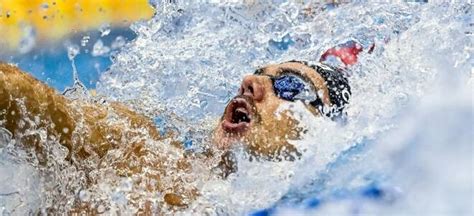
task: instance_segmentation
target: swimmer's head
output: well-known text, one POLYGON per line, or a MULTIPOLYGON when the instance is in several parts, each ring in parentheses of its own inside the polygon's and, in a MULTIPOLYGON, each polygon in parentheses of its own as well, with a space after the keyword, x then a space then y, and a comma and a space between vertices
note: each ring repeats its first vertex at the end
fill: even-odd
POLYGON ((238 95, 229 102, 219 123, 214 133, 214 141, 218 148, 225 150, 232 148, 237 143, 243 143, 253 155, 271 159, 293 159, 299 155, 298 151, 287 141, 298 139, 303 131, 289 109, 281 109, 295 103, 301 102, 309 111, 307 115, 318 115, 333 118, 341 116, 344 107, 347 103, 351 92, 346 78, 339 72, 321 65, 317 66, 309 65, 305 62, 291 61, 283 63, 272 65, 257 69, 253 75, 244 76, 238 95))

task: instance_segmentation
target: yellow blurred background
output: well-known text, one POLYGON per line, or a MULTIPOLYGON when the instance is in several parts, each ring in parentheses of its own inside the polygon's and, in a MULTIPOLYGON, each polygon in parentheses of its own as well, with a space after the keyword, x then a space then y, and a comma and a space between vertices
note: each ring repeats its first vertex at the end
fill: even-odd
POLYGON ((97 29, 104 25, 119 26, 125 26, 134 21, 152 18, 154 9, 149 5, 147 0, 0 0, 0 46, 9 49, 15 49, 19 44, 22 38, 28 36, 32 29, 35 33, 37 41, 49 41, 59 39, 72 33, 97 29))

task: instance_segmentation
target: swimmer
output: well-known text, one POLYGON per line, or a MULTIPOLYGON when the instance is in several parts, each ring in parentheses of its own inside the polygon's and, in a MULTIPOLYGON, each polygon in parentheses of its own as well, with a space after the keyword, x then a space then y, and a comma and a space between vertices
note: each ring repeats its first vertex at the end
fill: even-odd
POLYGON ((343 110, 349 99, 351 92, 348 82, 341 72, 321 64, 315 65, 310 65, 306 62, 298 61, 290 61, 279 64, 270 65, 257 69, 254 74, 244 77, 238 96, 232 99, 226 108, 219 124, 214 133, 214 142, 218 148, 228 150, 235 142, 245 143, 248 150, 253 156, 273 160, 293 160, 300 155, 293 145, 289 144, 287 140, 295 140, 299 139, 303 129, 298 127, 298 123, 289 112, 283 112, 278 118, 275 114, 282 104, 302 101, 310 112, 314 115, 324 116, 334 119, 343 116, 343 110))
MULTIPOLYGON (((194 159, 184 153, 181 143, 172 132, 160 134, 150 119, 117 102, 102 103, 68 99, 43 83, 15 67, 1 63, 0 68, 0 127, 9 131, 16 142, 37 155, 38 164, 47 164, 49 159, 43 144, 47 142, 55 142, 68 149, 65 159, 78 169, 88 172, 97 169, 110 168, 118 176, 132 176, 138 173, 146 172, 146 190, 159 192, 162 196, 161 202, 171 208, 188 206, 199 194, 198 189, 179 178, 174 178, 173 174, 186 173, 194 159), (175 151, 166 151, 150 144, 154 140, 169 143, 175 151), (151 179, 162 182, 167 178, 172 178, 168 185, 163 184, 153 185, 151 179), (98 163, 91 163, 93 157, 98 163)), ((223 152, 221 160, 217 167, 224 177, 237 170, 231 159, 233 146, 242 142, 252 157, 267 160, 296 160, 302 153, 287 141, 299 139, 303 132, 289 110, 278 117, 274 114, 282 104, 302 101, 311 114, 330 119, 344 118, 344 108, 348 104, 351 91, 347 80, 340 71, 321 64, 312 65, 302 61, 290 61, 258 68, 254 73, 243 78, 238 95, 230 101, 211 136, 213 151, 205 156, 211 158, 215 152, 223 152)), ((78 204, 78 212, 95 212, 94 208, 83 204, 78 204)), ((144 212, 150 212, 149 204, 141 207, 144 212)), ((87 187, 93 187, 93 180, 87 187)))

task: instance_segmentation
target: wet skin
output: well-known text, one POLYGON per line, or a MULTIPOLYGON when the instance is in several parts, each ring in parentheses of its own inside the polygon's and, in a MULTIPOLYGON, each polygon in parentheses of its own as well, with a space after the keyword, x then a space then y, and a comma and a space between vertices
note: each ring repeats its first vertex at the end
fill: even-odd
MULTIPOLYGON (((163 194, 162 202, 172 206, 186 206, 199 195, 198 190, 179 178, 175 179, 165 173, 175 173, 178 177, 189 172, 192 163, 197 162, 192 158, 184 155, 176 134, 160 135, 149 119, 118 103, 111 102, 103 104, 68 99, 51 88, 15 67, 0 63, 0 126, 7 129, 22 147, 35 151, 41 165, 48 162, 47 152, 43 148, 43 142, 56 142, 68 148, 67 160, 78 169, 86 172, 109 167, 115 170, 116 175, 124 177, 138 176, 163 182, 167 178, 171 178, 169 185, 146 186, 146 190, 163 194), (155 146, 147 144, 150 140, 170 143, 177 155, 182 154, 182 158, 172 159, 164 152, 157 151, 155 146), (42 137, 37 133, 27 133, 43 128, 47 138, 42 137), (97 164, 85 163, 92 158, 101 159, 97 164), (109 121, 111 116, 118 120, 109 121)), ((238 95, 230 101, 212 135, 215 152, 229 152, 236 143, 244 143, 252 156, 265 159, 292 160, 299 155, 298 150, 287 142, 299 138, 301 130, 289 111, 283 111, 277 115, 277 108, 286 103, 294 103, 279 98, 274 92, 270 76, 277 76, 286 73, 296 73, 313 85, 314 89, 320 91, 322 100, 326 104, 330 104, 327 88, 322 77, 312 68, 300 63, 291 62, 266 66, 258 70, 258 74, 244 76, 238 95)), ((229 165, 227 158, 223 157, 221 167, 226 176, 234 170, 232 164, 229 165)), ((314 107, 306 105, 315 116, 320 114, 314 107)), ((95 181, 89 180, 86 187, 94 187, 95 181)), ((77 204, 80 210, 95 211, 77 204)), ((147 205, 139 207, 146 211, 147 205)))
MULTIPOLYGON (((321 93, 323 103, 329 105, 328 89, 324 83, 324 79, 312 68, 301 63, 295 62, 288 62, 286 63, 271 65, 258 69, 255 74, 244 77, 238 95, 229 102, 220 121, 215 130, 213 136, 213 140, 217 148, 224 150, 228 150, 238 143, 243 143, 252 155, 262 158, 271 159, 287 159, 292 160, 299 154, 295 148, 287 141, 298 139, 302 130, 298 126, 298 122, 294 119, 289 111, 284 111, 277 114, 277 109, 282 105, 286 103, 294 103, 280 98, 275 94, 270 76, 277 76, 288 73, 297 74, 310 83, 315 90, 321 93)), ((320 115, 318 111, 313 106, 306 104, 307 108, 315 115, 320 115)))

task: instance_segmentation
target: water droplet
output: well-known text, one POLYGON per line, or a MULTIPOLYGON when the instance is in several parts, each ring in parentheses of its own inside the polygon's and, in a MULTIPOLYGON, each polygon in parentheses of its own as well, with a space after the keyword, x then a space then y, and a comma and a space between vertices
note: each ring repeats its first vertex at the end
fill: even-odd
POLYGON ((99 30, 101 33, 101 37, 103 37, 109 35, 111 31, 110 24, 103 24, 105 25, 101 25, 99 29, 99 30))
POLYGON ((79 199, 84 202, 88 202, 90 198, 90 193, 84 190, 81 190, 79 193, 79 199))
POLYGON ((92 52, 92 56, 108 56, 106 55, 110 52, 110 48, 109 47, 104 45, 101 39, 98 39, 94 45, 93 48, 92 52))
POLYGON ((12 133, 6 129, 2 127, 0 127, 0 146, 1 148, 5 147, 8 143, 10 143, 12 137, 12 133))
POLYGON ((30 52, 35 46, 36 44, 36 33, 33 27, 29 25, 25 25, 21 27, 22 32, 22 36, 19 44, 18 51, 23 54, 30 52))
POLYGON ((122 47, 126 44, 126 40, 125 37, 121 36, 117 36, 113 42, 112 41, 111 48, 114 50, 118 49, 122 47))
POLYGON ((88 35, 86 35, 82 37, 81 42, 81 46, 83 46, 83 47, 87 45, 90 39, 90 36, 88 35))
POLYGON ((48 3, 42 3, 40 6, 41 9, 48 9, 49 7, 48 3))
POLYGON ((69 60, 73 60, 80 52, 80 47, 78 45, 72 44, 68 43, 70 44, 66 44, 67 51, 69 60))

